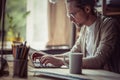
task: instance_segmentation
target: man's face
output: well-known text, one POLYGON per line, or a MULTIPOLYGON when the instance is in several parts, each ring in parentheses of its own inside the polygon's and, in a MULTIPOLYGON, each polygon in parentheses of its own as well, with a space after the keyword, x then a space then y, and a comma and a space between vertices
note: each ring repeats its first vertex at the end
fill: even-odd
POLYGON ((74 6, 75 2, 69 2, 71 3, 67 3, 66 8, 67 6, 67 15, 73 23, 74 23, 79 26, 80 25, 84 25, 86 23, 88 16, 88 14, 84 11, 83 10, 83 9, 78 8, 74 6))

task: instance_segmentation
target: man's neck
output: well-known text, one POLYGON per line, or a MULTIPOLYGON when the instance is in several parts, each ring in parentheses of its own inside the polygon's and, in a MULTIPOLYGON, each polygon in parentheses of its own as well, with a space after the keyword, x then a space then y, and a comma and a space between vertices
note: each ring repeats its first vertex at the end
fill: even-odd
POLYGON ((87 23, 86 21, 85 25, 90 26, 91 25, 96 21, 97 17, 93 15, 90 15, 88 18, 87 23))

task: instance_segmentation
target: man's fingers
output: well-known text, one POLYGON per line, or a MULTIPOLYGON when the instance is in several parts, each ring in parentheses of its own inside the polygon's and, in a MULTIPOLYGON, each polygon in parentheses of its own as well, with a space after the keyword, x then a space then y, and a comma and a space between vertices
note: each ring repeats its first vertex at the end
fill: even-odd
POLYGON ((42 64, 48 65, 47 64, 51 62, 49 60, 45 60, 46 61, 42 64))
POLYGON ((40 53, 33 53, 32 56, 32 60, 36 60, 36 58, 39 58, 44 55, 40 53))
POLYGON ((47 59, 47 57, 46 56, 42 56, 40 59, 40 62, 43 64, 47 59))
POLYGON ((40 61, 42 64, 46 62, 46 61, 50 61, 51 57, 49 56, 42 56, 40 60, 40 61))

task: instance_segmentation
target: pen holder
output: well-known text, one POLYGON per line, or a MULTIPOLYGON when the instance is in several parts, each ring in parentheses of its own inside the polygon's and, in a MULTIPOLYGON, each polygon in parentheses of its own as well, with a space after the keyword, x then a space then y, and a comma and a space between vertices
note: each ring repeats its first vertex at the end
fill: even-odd
POLYGON ((27 59, 28 58, 28 54, 30 47, 25 45, 12 45, 12 52, 14 59, 27 59))
POLYGON ((27 71, 28 73, 28 67, 27 63, 28 65, 28 60, 26 59, 15 59, 14 62, 13 75, 13 77, 23 78, 27 78, 28 74, 27 71))

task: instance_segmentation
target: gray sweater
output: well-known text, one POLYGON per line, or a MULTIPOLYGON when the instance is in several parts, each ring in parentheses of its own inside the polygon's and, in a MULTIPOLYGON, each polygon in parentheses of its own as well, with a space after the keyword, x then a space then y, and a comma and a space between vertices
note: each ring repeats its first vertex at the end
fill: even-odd
POLYGON ((85 41, 86 35, 86 26, 81 27, 80 32, 79 38, 77 40, 75 44, 71 50, 73 52, 82 52, 84 54, 83 63, 83 68, 89 68, 93 69, 91 68, 98 69, 107 69, 107 70, 115 72, 120 73, 120 26, 115 19, 113 19, 109 17, 98 16, 96 23, 94 34, 95 38, 94 39, 93 51, 92 56, 88 58, 88 56, 86 59, 86 45, 85 41))

